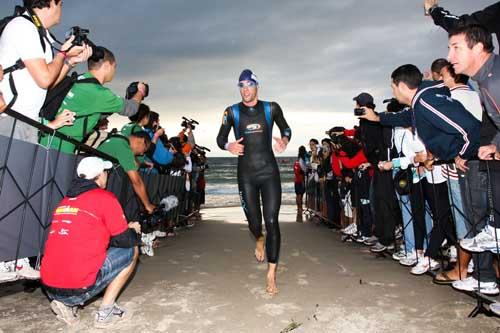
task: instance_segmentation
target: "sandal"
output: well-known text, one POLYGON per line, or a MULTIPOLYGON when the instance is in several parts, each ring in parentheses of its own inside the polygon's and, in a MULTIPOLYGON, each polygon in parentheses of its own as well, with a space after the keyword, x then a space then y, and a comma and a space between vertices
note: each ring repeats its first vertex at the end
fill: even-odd
POLYGON ((435 276, 433 280, 434 283, 440 285, 447 285, 451 284, 456 281, 457 281, 456 279, 452 279, 448 276, 447 272, 441 272, 441 273, 435 276), (437 277, 442 277, 442 279, 441 279, 437 277))

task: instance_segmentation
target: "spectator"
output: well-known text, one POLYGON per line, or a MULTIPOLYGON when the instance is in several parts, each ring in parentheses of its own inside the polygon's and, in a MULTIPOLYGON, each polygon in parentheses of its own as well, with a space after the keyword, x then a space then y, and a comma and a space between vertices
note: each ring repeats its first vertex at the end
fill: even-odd
POLYGON ((122 318, 126 312, 115 303, 116 299, 133 273, 138 255, 137 242, 137 233, 140 233, 140 226, 138 222, 127 223, 121 206, 116 197, 111 193, 105 190, 109 171, 112 167, 112 163, 93 157, 87 157, 80 162, 77 168, 78 177, 72 184, 66 196, 55 210, 48 238, 45 247, 45 253, 41 268, 41 280, 51 301, 51 308, 60 320, 72 326, 78 322, 77 306, 81 306, 104 290, 104 296, 95 320, 96 326, 103 328, 122 318))
MULTIPOLYGON (((101 54, 92 56, 88 61, 88 71, 78 78, 83 79, 95 78, 98 83, 75 83, 64 99, 60 108, 59 113, 66 109, 70 110, 75 113, 75 120, 72 126, 67 126, 58 130, 60 132, 82 142, 100 119, 102 114, 109 114, 116 113, 126 116, 131 116, 137 113, 139 106, 145 95, 145 85, 141 82, 138 87, 138 91, 132 99, 128 100, 118 96, 109 89, 103 85, 112 81, 115 75, 117 63, 114 54, 104 47, 98 47, 101 54)), ((71 143, 67 142, 55 137, 44 136, 40 142, 46 146, 50 143, 50 147, 70 154, 74 152, 75 146, 71 143)))
POLYGON ((294 184, 296 197, 297 215, 296 222, 302 222, 303 206, 303 196, 305 192, 305 175, 307 170, 306 163, 306 156, 307 154, 305 146, 300 146, 298 151, 298 155, 297 159, 294 163, 294 184))
POLYGON ((150 213, 154 212, 155 207, 149 199, 146 188, 141 176, 138 171, 140 166, 136 160, 136 156, 140 156, 145 154, 151 144, 151 140, 149 136, 146 132, 143 131, 139 132, 133 133, 127 138, 120 135, 111 136, 97 149, 117 159, 125 172, 128 176, 134 190, 134 191, 147 212, 150 213))
POLYGON ((150 115, 151 111, 149 106, 143 103, 142 102, 139 106, 137 113, 129 117, 130 123, 124 125, 120 131, 123 136, 127 137, 133 133, 145 130, 145 126, 150 122, 150 115))
POLYGON ((160 121, 159 114, 153 111, 151 111, 149 115, 149 121, 145 126, 145 130, 149 135, 153 144, 155 145, 152 155, 150 158, 156 170, 164 174, 168 165, 172 162, 173 158, 173 154, 167 146, 168 142, 165 134, 165 130, 160 126, 160 121))
POLYGON ((447 60, 443 58, 439 58, 434 61, 431 66, 431 72, 432 80, 435 81, 439 81, 443 80, 442 70, 449 65, 448 61, 447 60))
MULTIPOLYGON (((31 119, 39 121, 39 112, 45 101, 47 90, 59 82, 73 66, 88 59, 92 53, 91 48, 86 45, 82 46, 72 46, 74 36, 67 40, 62 46, 60 51, 54 57, 51 44, 54 42, 48 30, 59 24, 62 12, 62 0, 24 0, 25 11, 22 17, 16 17, 7 24, 0 38, 0 65, 5 69, 15 65, 20 59, 24 64, 25 68, 16 70, 6 75, 5 80, 0 82, 0 90, 5 101, 11 109, 31 119), (11 83, 15 86, 17 93, 17 99, 11 88, 11 83), (42 38, 39 31, 43 31, 46 36, 42 38), (34 22, 30 14, 38 18, 34 22), (41 24, 40 30, 35 22, 41 24)), ((38 129, 22 122, 16 122, 13 138, 37 144, 38 140, 38 129)), ((15 119, 3 112, 0 116, 0 134, 10 138, 15 119)), ((54 121, 47 123, 49 127, 56 128, 72 124, 74 114, 64 109, 59 116, 54 121)))
MULTIPOLYGON (((484 28, 476 25, 456 27, 450 34, 448 58, 457 74, 464 74, 469 76, 478 83, 482 96, 482 101, 485 108, 481 130, 481 145, 478 155, 480 159, 489 161, 489 181, 493 204, 490 208, 493 216, 491 225, 487 225, 479 234, 472 239, 463 239, 460 244, 463 248, 469 251, 483 253, 478 256, 474 256, 475 269, 473 277, 454 282, 453 286, 460 290, 476 290, 478 286, 478 280, 480 276, 480 292, 487 294, 498 293, 498 287, 496 283, 496 275, 493 269, 492 256, 488 251, 499 253, 497 239, 500 232, 500 189, 498 185, 500 181, 500 155, 498 151, 500 144, 500 115, 498 111, 498 105, 500 105, 500 87, 495 78, 500 70, 500 63, 499 56, 493 53, 494 48, 491 36, 484 28)), ((482 227, 483 223, 475 227, 482 227)))

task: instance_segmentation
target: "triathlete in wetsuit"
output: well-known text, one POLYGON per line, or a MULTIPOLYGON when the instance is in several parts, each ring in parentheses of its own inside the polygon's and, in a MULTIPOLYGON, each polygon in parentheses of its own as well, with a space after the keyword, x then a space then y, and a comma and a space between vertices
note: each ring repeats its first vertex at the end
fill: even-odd
POLYGON ((267 256, 269 266, 267 278, 267 291, 271 294, 277 293, 276 282, 276 269, 279 258, 281 236, 278 221, 279 211, 281 203, 281 183, 279 169, 273 153, 272 140, 272 127, 275 121, 281 132, 281 137, 273 137, 276 142, 274 148, 279 153, 284 151, 291 137, 291 131, 283 116, 282 110, 277 103, 258 101, 258 84, 256 76, 249 70, 245 70, 241 73, 238 85, 243 101, 228 108, 224 111, 223 121, 217 139, 217 143, 220 148, 239 156, 238 161, 238 183, 241 202, 252 233, 257 241, 255 255, 258 261, 264 261, 264 252, 267 256), (228 143, 228 137, 232 127, 234 130, 237 142, 228 143), (262 214, 264 218, 267 234, 264 251, 264 238, 262 231, 262 214), (260 196, 262 196, 263 206, 263 215, 260 206, 260 196))

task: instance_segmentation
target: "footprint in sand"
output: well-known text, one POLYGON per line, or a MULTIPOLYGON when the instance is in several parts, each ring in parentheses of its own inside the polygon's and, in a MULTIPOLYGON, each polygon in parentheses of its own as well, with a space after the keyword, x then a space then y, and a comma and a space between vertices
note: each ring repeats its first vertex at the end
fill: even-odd
POLYGON ((298 250, 293 250, 293 252, 291 254, 292 257, 299 257, 300 255, 300 251, 298 250))
POLYGON ((297 277, 297 284, 300 286, 305 286, 309 285, 309 283, 307 279, 307 274, 299 274, 297 277))
POLYGON ((288 315, 291 313, 295 312, 299 312, 303 309, 293 303, 283 303, 281 304, 266 304, 256 308, 256 311, 259 313, 274 317, 279 316, 285 313, 288 315))
POLYGON ((194 259, 200 259, 201 257, 201 255, 196 254, 191 257, 194 259))
POLYGON ((224 249, 225 254, 226 253, 230 253, 234 251, 231 249, 224 249))

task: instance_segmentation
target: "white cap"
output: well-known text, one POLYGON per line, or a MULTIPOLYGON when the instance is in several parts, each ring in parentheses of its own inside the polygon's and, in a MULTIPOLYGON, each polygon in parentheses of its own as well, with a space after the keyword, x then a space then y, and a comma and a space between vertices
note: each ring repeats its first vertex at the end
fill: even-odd
POLYGON ((77 176, 84 175, 86 179, 90 180, 95 178, 105 170, 113 168, 113 164, 110 162, 97 157, 87 157, 82 159, 78 165, 77 170, 77 176))

